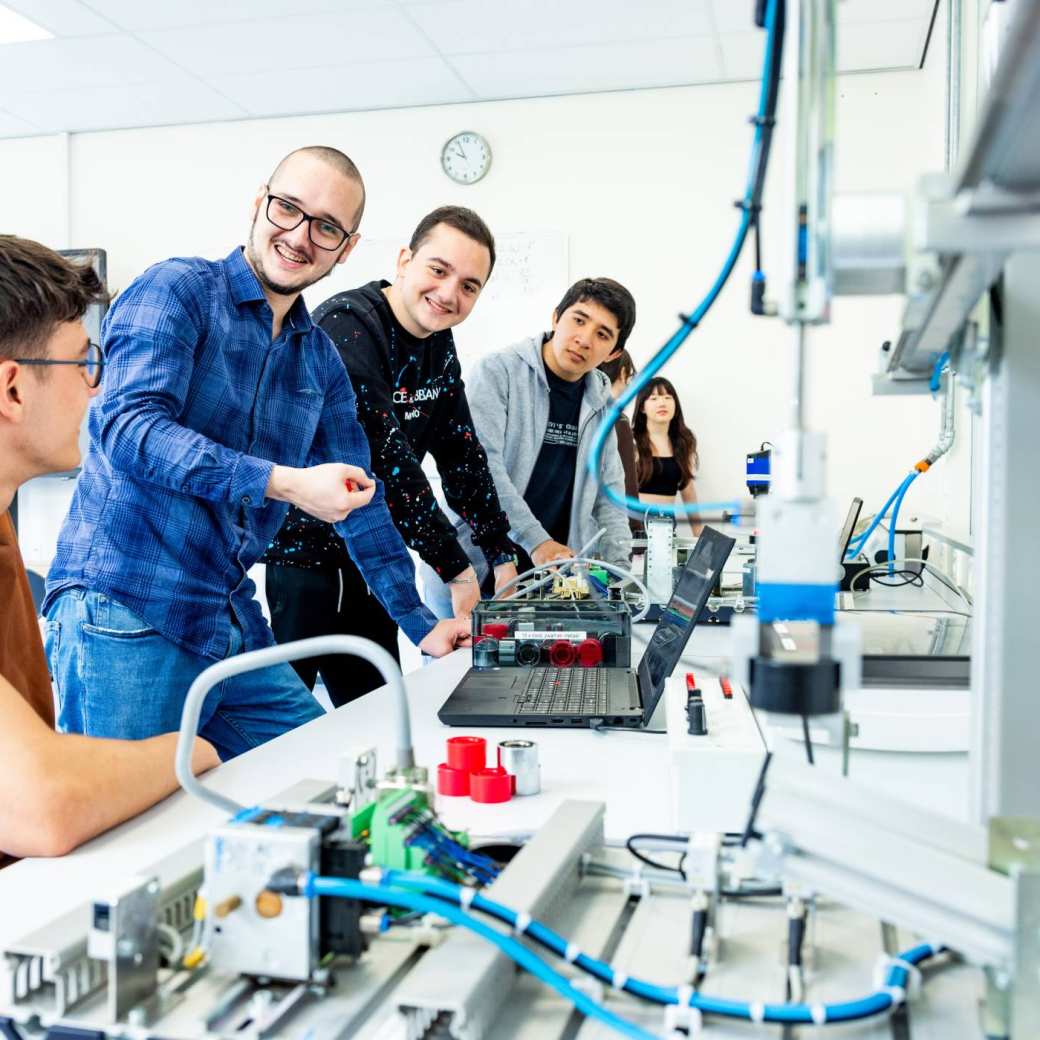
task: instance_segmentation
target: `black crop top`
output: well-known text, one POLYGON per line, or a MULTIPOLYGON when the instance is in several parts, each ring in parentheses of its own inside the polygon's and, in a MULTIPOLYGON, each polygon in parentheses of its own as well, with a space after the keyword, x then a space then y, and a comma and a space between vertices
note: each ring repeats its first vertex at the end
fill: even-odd
POLYGON ((670 496, 677 494, 682 484, 682 476, 680 468, 673 456, 661 457, 655 456, 652 461, 652 469, 650 475, 638 488, 641 493, 670 496))

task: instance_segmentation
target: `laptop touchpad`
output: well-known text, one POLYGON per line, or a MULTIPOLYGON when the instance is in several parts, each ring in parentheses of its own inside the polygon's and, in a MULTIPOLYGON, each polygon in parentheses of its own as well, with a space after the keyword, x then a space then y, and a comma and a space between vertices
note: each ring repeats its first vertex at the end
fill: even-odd
POLYGON ((510 690, 519 685, 525 685, 528 678, 527 673, 516 670, 491 670, 473 674, 471 681, 478 684, 483 689, 492 690, 496 692, 510 690))

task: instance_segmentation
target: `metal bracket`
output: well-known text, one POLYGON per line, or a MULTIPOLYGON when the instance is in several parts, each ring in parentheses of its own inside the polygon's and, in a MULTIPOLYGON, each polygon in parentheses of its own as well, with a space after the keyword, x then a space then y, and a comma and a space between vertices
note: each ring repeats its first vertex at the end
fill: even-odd
POLYGON ((88 956, 106 963, 108 971, 107 1003, 109 1019, 114 1022, 126 1022, 132 1009, 148 1004, 157 994, 159 959, 159 935, 157 925, 159 915, 161 888, 158 877, 142 878, 138 877, 130 880, 126 885, 95 900, 92 907, 92 925, 88 937, 88 956))
POLYGON ((1040 954, 1040 820, 1017 817, 996 817, 989 822, 989 863, 992 868, 1008 875, 1013 882, 1015 923, 1012 976, 1002 972, 986 972, 986 1018, 987 1035, 1006 1036, 1014 1039, 1040 1036, 1040 954))

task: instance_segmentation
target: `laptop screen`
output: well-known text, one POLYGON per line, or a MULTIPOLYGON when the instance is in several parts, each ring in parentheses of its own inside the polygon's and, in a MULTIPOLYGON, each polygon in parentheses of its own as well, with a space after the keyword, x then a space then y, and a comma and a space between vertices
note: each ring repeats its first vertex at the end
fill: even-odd
POLYGON ((863 500, 857 497, 853 499, 838 539, 839 548, 838 563, 843 563, 857 522, 863 505, 863 500))
POLYGON ((639 665, 639 686, 644 702, 644 721, 649 719, 663 692, 665 680, 673 673, 715 583, 716 577, 726 562, 736 541, 705 526, 680 576, 675 589, 661 616, 639 665))

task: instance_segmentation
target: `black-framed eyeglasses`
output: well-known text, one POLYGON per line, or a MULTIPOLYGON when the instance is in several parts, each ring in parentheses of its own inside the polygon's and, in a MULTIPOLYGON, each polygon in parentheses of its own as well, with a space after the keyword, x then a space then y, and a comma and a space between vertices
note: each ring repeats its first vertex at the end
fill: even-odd
POLYGON ((13 358, 17 363, 29 366, 54 366, 75 365, 81 368, 83 378, 89 388, 94 389, 100 385, 105 362, 104 353, 100 345, 89 342, 85 358, 80 360, 68 360, 25 358, 13 358))
POLYGON ((324 250, 333 251, 341 247, 353 233, 326 219, 309 215, 293 202, 273 194, 267 194, 266 218, 274 225, 283 230, 293 230, 306 220, 308 224, 308 237, 315 246, 324 250))

